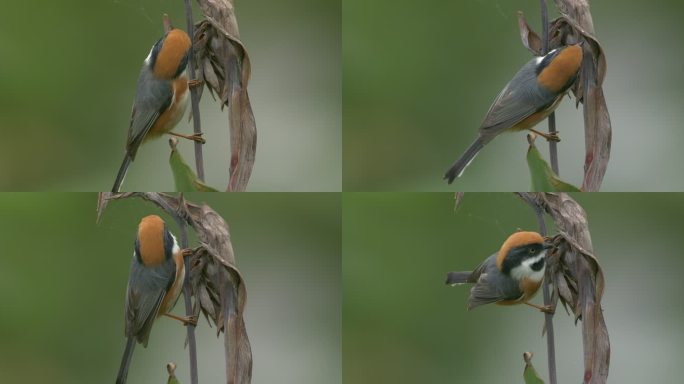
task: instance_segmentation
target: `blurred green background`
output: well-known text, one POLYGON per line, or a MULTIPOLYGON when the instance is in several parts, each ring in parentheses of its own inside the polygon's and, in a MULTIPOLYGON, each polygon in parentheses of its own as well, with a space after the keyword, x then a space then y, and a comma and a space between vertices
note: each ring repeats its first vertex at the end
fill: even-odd
MULTIPOLYGON (((110 189, 123 156, 137 78, 143 61, 152 46, 163 33, 162 14, 167 12, 176 26, 186 30, 183 0, 123 0, 97 1, 77 0, 66 2, 8 2, 0 14, 0 45, 3 51, 0 66, 0 158, 0 190, 27 191, 98 191, 110 189)), ((337 191, 341 190, 341 5, 339 0, 265 0, 261 1, 236 1, 236 10, 241 36, 252 61, 252 74, 249 91, 258 131, 256 161, 248 191, 337 191)), ((221 112, 209 93, 204 92, 201 108, 202 127, 208 142, 204 147, 206 182, 222 191, 227 185, 230 154, 227 111, 221 112)), ((123 186, 123 190, 175 190, 168 160, 170 150, 166 138, 145 144, 139 153, 123 186)), ((194 169, 193 144, 184 140, 179 147, 194 169)), ((180 133, 191 133, 193 125, 184 120, 175 128, 180 133)), ((202 18, 201 12, 193 0, 195 21, 202 18)))
MULTIPOLYGON (((520 43, 516 11, 523 10, 532 28, 540 31, 539 1, 430 1, 411 5, 388 0, 346 0, 343 9, 343 47, 344 191, 507 191, 530 190, 530 179, 525 158, 527 144, 524 133, 501 135, 488 145, 454 185, 448 186, 441 176, 475 138, 480 124, 494 98, 531 55, 520 43)), ((679 15, 684 11, 684 3, 673 0, 646 2, 590 1, 596 33, 606 51, 608 68, 604 89, 613 126, 612 154, 602 191, 684 191, 681 167, 684 162, 682 122, 684 118, 684 74, 681 69, 684 53, 678 42, 684 35, 679 15)), ((574 100, 566 99, 558 109, 557 122, 562 140, 559 147, 560 175, 573 184, 581 185, 584 160, 584 139, 582 113, 574 108, 574 100)), ((548 146, 538 140, 539 149, 548 159, 548 146)), ((549 1, 550 17, 556 17, 555 5, 549 1)))
MULTIPOLYGON (((99 226, 95 222, 97 194, 20 194, 0 193, 0 243, 3 247, 3 262, 0 268, 0 300, 2 307, 0 322, 0 382, 8 383, 106 383, 115 380, 124 346, 124 299, 137 223, 142 216, 161 211, 151 204, 135 198, 110 203, 99 226)), ((341 197, 337 194, 210 194, 186 194, 188 200, 208 203, 229 223, 238 267, 246 280, 247 296, 245 320, 254 358, 253 383, 341 383, 341 369, 341 234, 341 197)), ((185 328, 173 319, 161 318, 155 322, 147 349, 137 346, 129 375, 129 383, 166 383, 166 362, 175 361, 178 365, 176 372, 182 383, 189 382, 188 354, 184 348, 185 328)), ((217 339, 215 331, 201 317, 198 330, 199 382, 208 383, 225 382, 223 338, 217 339)), ((170 217, 164 216, 173 232, 179 232, 170 217)), ((184 313, 182 298, 174 313, 184 313)))
MULTIPOLYGON (((453 193, 391 194, 350 193, 343 196, 343 372, 345 383, 522 383, 523 351, 535 352, 535 367, 547 378, 546 341, 541 335, 544 318, 539 312, 526 306, 502 307, 491 305, 466 311, 469 287, 446 287, 444 282, 446 271, 471 269, 497 250, 508 235, 519 228, 533 230, 538 228, 532 210, 515 195, 502 193, 466 194, 460 208, 454 212, 453 193)), ((603 307, 612 347, 609 383, 664 383, 681 381, 680 363, 684 348, 684 331, 681 324, 684 313, 682 302, 684 260, 681 254, 684 208, 684 194, 573 194, 587 212, 595 252, 605 270, 606 280, 603 307)), ((580 382, 582 375, 581 324, 576 325, 560 306, 554 319, 559 383, 580 382)), ((533 302, 542 303, 541 293, 533 302)))

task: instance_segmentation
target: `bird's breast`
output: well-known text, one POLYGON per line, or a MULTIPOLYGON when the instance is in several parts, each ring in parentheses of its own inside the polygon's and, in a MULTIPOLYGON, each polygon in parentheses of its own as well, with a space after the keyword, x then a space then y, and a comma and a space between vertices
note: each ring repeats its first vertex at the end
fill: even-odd
POLYGON ((561 94, 555 99, 551 105, 536 112, 532 114, 515 125, 509 129, 513 131, 519 131, 531 128, 535 126, 542 121, 548 117, 557 107, 565 94, 561 94))
POLYGON ((183 287, 185 276, 184 259, 180 250, 174 254, 174 261, 176 264, 176 275, 173 283, 167 292, 161 304, 158 314, 160 316, 171 311, 175 305, 178 299, 183 287))
POLYGON ((146 138, 146 139, 160 136, 170 131, 179 123, 183 116, 187 107, 188 101, 188 78, 184 75, 172 80, 171 79, 173 92, 172 101, 167 109, 161 113, 151 128, 146 138))
POLYGON ((541 285, 543 280, 537 280, 527 277, 521 278, 520 288, 523 293, 522 301, 527 301, 531 299, 536 293, 541 285))

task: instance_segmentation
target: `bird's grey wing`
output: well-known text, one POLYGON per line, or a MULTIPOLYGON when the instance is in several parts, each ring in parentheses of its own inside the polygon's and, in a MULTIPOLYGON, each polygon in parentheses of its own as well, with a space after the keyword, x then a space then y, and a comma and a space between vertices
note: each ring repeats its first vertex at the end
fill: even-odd
POLYGON ((126 304, 126 336, 135 336, 138 341, 146 345, 148 339, 152 324, 157 315, 160 306, 167 291, 175 279, 176 267, 173 259, 169 259, 159 266, 153 267, 144 267, 138 263, 134 256, 131 266, 127 291, 126 304))
POLYGON ((492 303, 503 300, 504 298, 501 292, 491 280, 493 276, 488 273, 482 273, 477 282, 471 290, 468 302, 468 308, 469 310, 481 305, 492 303))
POLYGON ((127 149, 128 153, 134 158, 138 148, 154 123, 162 112, 166 110, 170 105, 173 99, 173 88, 169 82, 155 80, 151 71, 147 68, 143 68, 139 77, 136 91, 136 95, 131 115, 131 119, 129 127, 127 149))
POLYGON ((502 300, 502 293, 495 287, 500 274, 495 264, 498 252, 493 254, 483 261, 472 273, 471 278, 475 284, 471 289, 468 301, 468 310, 478 306, 502 300))
POLYGON ((504 88, 492 104, 480 128, 481 133, 485 135, 496 135, 510 128, 527 117, 553 103, 555 99, 555 95, 542 89, 537 85, 535 68, 537 59, 533 59, 520 69, 513 78, 504 88), (522 87, 521 84, 532 84, 535 86, 522 87))

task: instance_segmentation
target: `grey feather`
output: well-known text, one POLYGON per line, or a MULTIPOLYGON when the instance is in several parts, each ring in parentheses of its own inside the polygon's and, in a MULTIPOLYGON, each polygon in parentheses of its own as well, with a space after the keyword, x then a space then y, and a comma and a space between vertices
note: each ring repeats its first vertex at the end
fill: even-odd
POLYGON ((127 150, 133 160, 138 148, 154 123, 160 114, 170 106, 173 99, 173 90, 171 82, 155 78, 153 73, 148 67, 144 66, 140 73, 137 85, 136 95, 132 112, 128 135, 127 150))
POLYGON ((471 272, 450 272, 447 276, 447 284, 475 283, 471 289, 468 301, 468 310, 481 305, 498 302, 498 301, 518 299, 523 295, 517 282, 509 276, 504 274, 497 268, 496 263, 498 252, 490 256, 471 272))
POLYGON ((480 128, 480 133, 482 137, 492 138, 502 132, 512 127, 519 122, 536 112, 544 109, 553 103, 558 96, 539 86, 536 80, 536 73, 535 69, 538 58, 534 58, 524 65, 504 88, 492 104, 480 128), (524 87, 520 84, 530 84, 530 87, 524 87))
POLYGON ((146 347, 153 322, 157 315, 159 308, 168 289, 174 281, 176 272, 176 265, 173 258, 166 259, 161 265, 154 267, 146 267, 141 264, 134 255, 131 266, 127 290, 126 305, 126 336, 133 336, 146 347))

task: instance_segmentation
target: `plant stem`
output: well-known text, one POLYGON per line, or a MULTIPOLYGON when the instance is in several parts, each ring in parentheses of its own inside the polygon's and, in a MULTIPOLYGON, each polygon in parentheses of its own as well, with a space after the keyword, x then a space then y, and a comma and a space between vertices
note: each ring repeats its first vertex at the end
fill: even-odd
MULTIPOLYGON (((191 384, 198 384, 198 378, 197 355, 195 335, 195 325, 188 324, 187 329, 188 345, 190 364, 191 384)), ((193 316, 193 312, 191 296, 190 279, 191 281, 189 274, 191 269, 189 257, 184 257, 184 260, 186 275, 184 282, 183 291, 186 316, 193 316)), ((181 226, 181 245, 183 249, 188 249, 188 236, 187 223, 184 219, 181 226)))
MULTIPOLYGON (((547 351, 548 359, 549 381, 550 384, 557 384, 556 366, 555 359, 555 341, 553 323, 553 314, 545 313, 545 324, 547 340, 547 351)), ((541 207, 535 198, 533 193, 519 193, 518 195, 530 205, 534 209, 540 229, 539 233, 543 236, 547 236, 547 230, 544 217, 544 213, 541 207)), ((550 271, 547 267, 542 288, 544 305, 547 306, 551 305, 550 289, 549 284, 550 276, 550 271)))
MULTIPOLYGON (((194 44, 194 27, 190 0, 184 0, 187 25, 187 32, 190 37, 192 42, 192 46, 190 51, 188 68, 189 72, 189 76, 191 80, 196 80, 195 73, 194 44)), ((194 86, 190 88, 194 134, 202 134, 200 118, 198 87, 194 86)), ((205 181, 203 159, 202 144, 199 142, 195 142, 194 145, 197 176, 201 181, 205 181)))
MULTIPOLYGON (((542 23, 542 54, 545 55, 549 50, 549 40, 548 31, 549 27, 548 18, 548 12, 546 0, 540 0, 542 23)), ((559 169, 557 149, 557 143, 554 141, 550 141, 549 144, 551 166, 556 175, 559 175, 559 169)), ((557 132, 555 122, 555 112, 552 112, 548 117, 548 132, 553 134, 557 132)))

